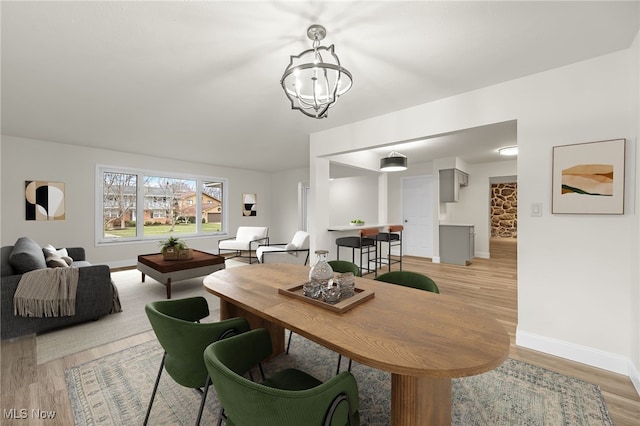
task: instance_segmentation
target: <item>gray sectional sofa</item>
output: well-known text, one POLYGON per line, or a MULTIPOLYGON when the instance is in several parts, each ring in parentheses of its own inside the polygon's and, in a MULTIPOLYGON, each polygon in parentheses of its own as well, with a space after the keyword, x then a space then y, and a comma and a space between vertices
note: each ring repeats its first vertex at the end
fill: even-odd
POLYGON ((110 268, 106 265, 93 265, 86 260, 84 247, 65 248, 69 256, 73 261, 70 266, 79 268, 79 274, 76 298, 76 312, 73 316, 32 318, 14 315, 13 298, 22 274, 35 269, 47 268, 47 262, 42 248, 34 241, 26 237, 22 237, 12 246, 1 247, 0 279, 1 339, 7 339, 40 332, 86 321, 95 320, 112 312, 119 310, 119 303, 114 303, 117 299, 117 291, 113 288, 110 272, 110 268))

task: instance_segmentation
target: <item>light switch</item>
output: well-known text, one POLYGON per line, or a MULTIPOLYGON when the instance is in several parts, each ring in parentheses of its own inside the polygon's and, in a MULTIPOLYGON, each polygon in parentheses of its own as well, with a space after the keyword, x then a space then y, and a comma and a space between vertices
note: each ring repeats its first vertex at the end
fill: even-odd
POLYGON ((531 216, 536 217, 541 217, 542 215, 542 203, 532 203, 531 206, 531 216))

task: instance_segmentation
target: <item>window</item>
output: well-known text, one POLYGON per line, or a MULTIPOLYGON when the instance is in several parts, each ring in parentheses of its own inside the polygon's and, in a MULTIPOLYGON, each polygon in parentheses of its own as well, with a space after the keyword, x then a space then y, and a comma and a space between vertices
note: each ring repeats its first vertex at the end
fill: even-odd
POLYGON ((225 195, 226 179, 177 176, 171 174, 136 170, 125 170, 101 165, 97 169, 97 181, 100 188, 97 192, 97 212, 101 223, 95 227, 101 231, 97 237, 98 243, 155 239, 163 239, 169 236, 184 237, 225 233, 225 195))

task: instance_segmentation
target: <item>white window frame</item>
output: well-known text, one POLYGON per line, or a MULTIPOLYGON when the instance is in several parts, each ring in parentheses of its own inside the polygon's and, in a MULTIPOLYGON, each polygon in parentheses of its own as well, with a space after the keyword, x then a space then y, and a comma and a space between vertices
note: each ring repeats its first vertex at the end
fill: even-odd
POLYGON ((98 164, 96 168, 95 191, 95 240, 97 245, 138 242, 147 242, 151 240, 157 240, 158 236, 144 236, 144 189, 142 184, 145 176, 162 177, 177 179, 192 180, 196 181, 196 232, 191 234, 180 234, 181 239, 227 235, 228 223, 228 200, 229 184, 227 178, 181 174, 173 172, 168 172, 153 170, 104 165, 98 164), (137 175, 137 189, 135 213, 136 229, 136 236, 128 238, 105 238, 103 220, 104 209, 103 202, 103 176, 105 172, 137 175), (222 207, 221 230, 214 232, 202 232, 202 189, 205 182, 222 182, 222 207))

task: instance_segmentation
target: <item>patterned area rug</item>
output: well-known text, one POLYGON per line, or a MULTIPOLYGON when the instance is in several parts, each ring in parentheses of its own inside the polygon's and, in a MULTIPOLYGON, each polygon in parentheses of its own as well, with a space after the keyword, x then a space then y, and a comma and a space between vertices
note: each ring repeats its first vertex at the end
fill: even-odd
MULTIPOLYGON (((144 312, 144 306, 151 301, 166 299, 166 287, 150 277, 146 277, 145 283, 141 283, 141 273, 134 269, 115 272, 112 273, 112 278, 118 290, 122 307, 122 312, 106 316, 97 320, 36 335, 37 352, 37 363, 41 364, 64 356, 99 346, 150 330, 151 326, 144 312)), ((217 320, 217 312, 219 304, 218 298, 203 290, 203 277, 199 277, 177 282, 172 285, 172 298, 176 299, 195 296, 202 296, 207 298, 212 315, 211 321, 217 320)), ((226 268, 246 265, 242 260, 230 259, 226 261, 226 268)))
MULTIPOLYGON (((453 380, 452 424, 461 426, 480 425, 612 425, 604 402, 597 386, 509 358, 502 366, 490 372, 472 377, 453 380)), ((148 402, 162 354, 162 349, 155 340, 69 369, 65 374, 76 425, 118 425, 141 424, 144 418, 148 402)), ((391 383, 390 374, 355 363, 351 369, 358 383, 360 396, 360 414, 363 425, 389 425, 391 383)), ((195 391, 176 385, 165 372, 161 381, 149 424, 173 425, 194 424, 201 397, 195 391)), ((265 373, 292 366, 305 370, 323 381, 335 374, 337 354, 295 334, 289 355, 281 355, 265 366, 265 373)), ((215 424, 219 411, 219 405, 213 387, 209 394, 202 424, 215 424)))

